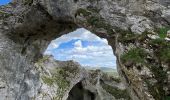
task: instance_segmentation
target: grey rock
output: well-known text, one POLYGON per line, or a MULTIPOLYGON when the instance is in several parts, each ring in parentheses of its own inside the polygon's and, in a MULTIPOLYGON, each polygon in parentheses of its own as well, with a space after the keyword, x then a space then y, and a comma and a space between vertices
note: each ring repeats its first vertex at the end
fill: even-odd
MULTIPOLYGON (((133 100, 146 100, 163 99, 161 98, 169 96, 169 87, 165 84, 170 84, 167 80, 170 78, 167 74, 169 63, 168 55, 163 56, 167 59, 163 59, 152 52, 147 52, 156 50, 162 45, 156 45, 152 46, 148 44, 153 40, 147 37, 143 37, 143 32, 145 31, 149 34, 153 34, 150 32, 155 32, 156 35, 158 35, 157 29, 164 27, 168 27, 170 25, 169 18, 169 0, 96 0, 26 0, 13 0, 12 3, 0 7, 0 73, 0 78, 2 82, 6 84, 5 88, 0 89, 0 92, 3 93, 0 99, 5 100, 30 100, 37 94, 40 87, 40 75, 35 68, 35 63, 41 58, 43 53, 47 47, 50 41, 62 35, 70 32, 80 27, 84 27, 95 34, 99 36, 107 39, 109 43, 112 47, 117 58, 118 69, 124 83, 130 93, 133 100), (143 58, 145 63, 147 63, 148 67, 154 69, 150 69, 150 73, 154 74, 152 78, 160 81, 153 86, 149 86, 146 81, 147 80, 146 75, 140 75, 137 70, 145 72, 143 68, 142 64, 132 64, 135 62, 129 63, 133 65, 128 66, 122 62, 121 56, 133 48, 141 48, 145 50, 150 58, 143 58), (128 37, 130 32, 134 35, 138 35, 141 37, 137 37, 128 37), (155 92, 158 90, 151 87, 149 91, 149 87, 162 86, 161 88, 157 87, 159 92, 155 92), (159 76, 161 71, 163 76, 159 76), (135 18, 134 21, 128 19, 132 19, 135 18), (165 66, 167 68, 161 68, 165 66), (160 92, 163 91, 164 93, 160 92), (146 87, 147 85, 148 89, 146 87)), ((169 44, 166 39, 161 42, 165 42, 165 44, 169 44)), ((166 52, 170 50, 168 48, 164 48, 166 52)), ((133 57, 129 58, 133 60, 133 57)))

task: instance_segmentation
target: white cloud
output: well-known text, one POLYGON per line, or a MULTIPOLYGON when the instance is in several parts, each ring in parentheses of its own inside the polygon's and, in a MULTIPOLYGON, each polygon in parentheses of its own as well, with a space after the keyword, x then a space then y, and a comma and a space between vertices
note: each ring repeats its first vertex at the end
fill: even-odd
MULTIPOLYGON (((102 67, 116 67, 116 59, 113 54, 112 48, 111 47, 107 45, 99 46, 90 46, 84 47, 82 46, 80 41, 76 41, 78 42, 75 42, 76 46, 68 51, 66 53, 64 49, 62 50, 61 51, 60 55, 57 56, 64 56, 66 57, 65 60, 74 60, 79 62, 83 65, 86 66, 99 67, 99 66, 102 67)), ((57 51, 56 54, 59 54, 57 51)))
POLYGON ((79 40, 75 42, 74 45, 77 49, 78 48, 80 47, 81 49, 82 45, 82 44, 81 40, 79 40))
POLYGON ((108 45, 108 41, 106 39, 102 39, 98 37, 90 32, 84 29, 78 29, 77 31, 64 35, 61 37, 53 41, 52 41, 50 45, 45 53, 46 54, 56 54, 56 58, 58 59, 67 60, 73 60, 77 61, 83 65, 85 66, 104 67, 116 67, 116 59, 113 53, 111 46, 108 45), (62 49, 58 51, 54 51, 50 52, 55 48, 58 48, 61 43, 65 43, 70 41, 73 39, 79 39, 81 40, 77 40, 74 44, 74 48, 70 48, 70 49, 66 51, 63 49, 62 49), (97 41, 101 43, 103 44, 101 45, 91 45, 84 47, 83 48, 82 41, 97 41))
POLYGON ((75 31, 68 34, 63 35, 60 37, 52 41, 48 48, 46 49, 49 50, 50 50, 58 47, 61 43, 65 43, 70 41, 74 39, 78 39, 88 41, 97 41, 108 44, 106 39, 102 39, 98 37, 89 31, 83 28, 79 28, 81 29, 78 29, 75 31))

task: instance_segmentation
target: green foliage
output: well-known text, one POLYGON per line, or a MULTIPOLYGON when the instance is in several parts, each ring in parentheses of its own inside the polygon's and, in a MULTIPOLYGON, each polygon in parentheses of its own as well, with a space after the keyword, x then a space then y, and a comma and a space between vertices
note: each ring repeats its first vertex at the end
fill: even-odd
POLYGON ((158 34, 160 38, 164 39, 167 35, 167 31, 170 30, 170 29, 166 27, 162 27, 161 29, 160 27, 158 34))
POLYGON ((131 49, 126 53, 121 56, 121 59, 123 63, 131 62, 131 63, 135 64, 140 63, 141 64, 145 64, 145 60, 146 52, 145 53, 144 49, 140 48, 133 48, 131 49))
POLYGON ((115 87, 113 87, 104 83, 102 85, 103 89, 104 89, 109 93, 115 97, 117 99, 125 98, 127 100, 131 100, 131 99, 127 91, 128 90, 121 90, 115 87))
POLYGON ((149 43, 151 46, 155 48, 154 50, 155 54, 159 60, 165 63, 170 63, 170 43, 163 39, 154 39, 156 40, 151 40, 149 43))
POLYGON ((162 61, 166 63, 170 63, 170 47, 166 47, 168 48, 163 48, 165 49, 161 48, 157 53, 157 57, 162 61))

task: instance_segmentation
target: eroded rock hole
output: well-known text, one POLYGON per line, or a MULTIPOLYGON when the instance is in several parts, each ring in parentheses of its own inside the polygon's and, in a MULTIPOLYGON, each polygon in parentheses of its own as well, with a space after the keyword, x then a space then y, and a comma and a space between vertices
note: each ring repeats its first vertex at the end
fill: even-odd
POLYGON ((108 45, 108 41, 106 39, 102 38, 99 37, 87 30, 83 28, 82 28, 75 30, 75 31, 62 36, 52 41, 49 45, 47 49, 44 54, 45 55, 52 55, 57 60, 64 61, 73 60, 81 64, 84 68, 89 69, 100 69, 104 71, 113 71, 114 74, 116 71, 116 58, 113 53, 112 47, 108 45))
POLYGON ((73 87, 69 93, 69 96, 67 100, 95 100, 95 94, 91 92, 88 90, 84 89, 84 88, 81 82, 78 83, 73 87))
MULTIPOLYGON (((44 58, 41 60, 36 64, 40 70, 41 74, 42 84, 46 87, 50 86, 50 88, 53 87, 53 88, 56 92, 56 93, 55 97, 60 100, 60 99, 64 98, 68 100, 101 100, 105 99, 108 100, 112 100, 114 99, 116 95, 111 92, 110 93, 109 88, 113 88, 112 92, 113 91, 121 90, 126 90, 121 81, 116 68, 116 58, 113 53, 112 47, 108 45, 108 41, 106 39, 102 38, 99 37, 87 30, 83 28, 80 28, 75 31, 68 34, 62 36, 52 41, 49 45, 47 49, 44 53, 44 58), (110 86, 109 84, 115 84, 110 86), (56 86, 60 87, 58 88, 54 87, 56 86), (102 80, 103 82, 99 81, 102 80), (104 83, 105 87, 103 85, 104 83)), ((120 93, 124 93, 127 94, 123 91, 120 93)), ((52 94, 47 93, 47 94, 52 95, 52 94)), ((120 96, 119 94, 120 98, 123 98, 120 96)))

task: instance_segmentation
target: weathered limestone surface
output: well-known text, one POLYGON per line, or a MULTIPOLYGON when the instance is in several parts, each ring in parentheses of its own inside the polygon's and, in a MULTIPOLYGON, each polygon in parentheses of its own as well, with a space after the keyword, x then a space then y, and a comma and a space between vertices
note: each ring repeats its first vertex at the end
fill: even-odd
POLYGON ((169 98, 170 92, 170 52, 169 37, 165 36, 169 29, 170 25, 170 0, 14 0, 9 4, 4 6, 0 6, 0 81, 0 99, 5 100, 31 100, 36 95, 37 95, 40 83, 39 74, 35 69, 34 64, 38 59, 42 57, 42 54, 51 40, 74 30, 79 27, 83 27, 86 28, 95 34, 101 37, 107 38, 114 51, 114 52, 117 57, 117 61, 119 73, 122 77, 122 79, 128 88, 133 100, 159 100, 169 98))
POLYGON ((54 60, 54 58, 47 56, 46 56, 41 59, 35 64, 37 70, 40 74, 40 86, 39 93, 35 96, 34 100, 121 100, 130 100, 130 97, 128 93, 126 88, 118 77, 109 76, 109 75, 99 70, 87 70, 82 67, 77 63, 73 61, 58 61, 54 60))

